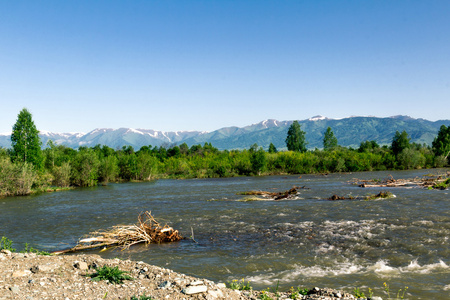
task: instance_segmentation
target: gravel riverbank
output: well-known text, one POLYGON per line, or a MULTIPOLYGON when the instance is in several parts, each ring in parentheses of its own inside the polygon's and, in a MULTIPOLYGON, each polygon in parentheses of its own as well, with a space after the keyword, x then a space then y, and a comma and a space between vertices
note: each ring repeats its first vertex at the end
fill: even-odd
MULTIPOLYGON (((145 263, 127 260, 111 259, 104 259, 97 255, 76 255, 44 256, 31 253, 12 253, 3 249, 0 253, 0 300, 7 299, 100 299, 130 299, 146 295, 158 300, 167 299, 201 299, 212 300, 221 299, 240 300, 261 299, 263 291, 239 291, 226 288, 224 283, 215 283, 209 280, 196 278, 145 263), (132 280, 127 280, 120 284, 112 284, 105 281, 94 281, 87 275, 95 273, 95 269, 106 265, 127 271, 132 280)), ((308 296, 299 295, 297 299, 355 299, 353 295, 337 290, 313 288, 308 296)), ((266 293, 269 298, 264 299, 290 299, 291 293, 279 293, 278 297, 272 293, 266 293)))

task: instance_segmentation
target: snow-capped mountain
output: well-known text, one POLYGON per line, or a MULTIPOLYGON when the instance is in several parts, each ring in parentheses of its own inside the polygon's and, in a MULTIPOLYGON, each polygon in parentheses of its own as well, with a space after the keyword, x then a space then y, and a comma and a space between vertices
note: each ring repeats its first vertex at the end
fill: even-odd
MULTIPOLYGON (((41 131, 40 136, 44 147, 49 139, 54 143, 74 148, 82 146, 92 147, 99 144, 106 145, 115 149, 130 145, 137 149, 143 146, 170 146, 185 143, 189 145, 209 143, 220 149, 248 149, 255 143, 267 150, 271 142, 279 149, 285 149, 285 140, 288 128, 294 121, 279 121, 272 118, 261 122, 243 127, 226 127, 211 132, 191 131, 181 131, 169 132, 146 129, 121 128, 117 129, 105 128, 98 128, 87 133, 56 133, 41 131)), ((450 120, 443 120, 434 122, 422 119, 416 119, 406 116, 396 116, 384 118, 355 116, 341 119, 332 119, 321 116, 315 116, 299 122, 303 131, 305 131, 309 149, 322 148, 323 135, 327 127, 331 127, 340 145, 356 147, 363 141, 374 140, 381 144, 390 144, 396 131, 406 130, 410 136, 412 142, 431 144, 441 125, 450 126, 450 120)), ((10 147, 10 133, 0 134, 0 147, 10 147)))

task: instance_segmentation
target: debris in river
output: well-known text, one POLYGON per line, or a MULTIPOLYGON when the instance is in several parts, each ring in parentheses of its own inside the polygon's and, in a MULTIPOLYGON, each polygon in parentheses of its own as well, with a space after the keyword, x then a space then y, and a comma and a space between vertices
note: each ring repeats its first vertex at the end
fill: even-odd
POLYGON ((376 179, 368 180, 354 179, 351 183, 359 186, 364 188, 377 187, 417 187, 430 188, 439 187, 446 183, 450 178, 448 175, 425 175, 420 178, 417 177, 412 179, 394 179, 392 175, 389 175, 389 177, 383 180, 376 179))
POLYGON ((334 195, 327 199, 328 200, 332 201, 341 200, 371 200, 384 199, 396 197, 392 193, 383 191, 379 193, 378 194, 365 196, 362 197, 349 195, 348 197, 342 196, 334 195))
POLYGON ((117 225, 106 231, 98 231, 92 232, 85 238, 81 239, 75 247, 65 250, 54 252, 54 254, 59 254, 103 247, 118 246, 126 249, 135 244, 142 243, 150 244, 151 243, 162 243, 178 241, 184 238, 177 231, 167 225, 161 226, 154 218, 151 214, 152 213, 147 211, 139 214, 138 219, 138 223, 134 225, 117 225))
MULTIPOLYGON (((249 195, 253 196, 257 195, 274 200, 288 199, 292 198, 296 195, 298 194, 298 189, 309 189, 304 186, 302 187, 295 186, 289 190, 282 192, 278 192, 258 191, 253 191, 241 192, 237 194, 240 195, 249 195)), ((253 200, 261 200, 257 198, 253 200)))

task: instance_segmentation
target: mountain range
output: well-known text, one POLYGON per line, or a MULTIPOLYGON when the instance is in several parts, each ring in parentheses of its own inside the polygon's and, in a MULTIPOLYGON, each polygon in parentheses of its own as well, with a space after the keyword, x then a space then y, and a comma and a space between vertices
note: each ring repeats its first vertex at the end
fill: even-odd
MULTIPOLYGON (((170 146, 185 143, 189 145, 209 143, 220 150, 243 149, 249 149, 255 143, 267 150, 271 142, 280 150, 286 149, 285 141, 288 129, 293 121, 279 121, 271 119, 243 127, 226 127, 211 132, 191 131, 181 131, 169 132, 141 129, 121 128, 117 129, 103 128, 96 129, 88 133, 63 133, 41 132, 40 136, 44 146, 49 139, 57 144, 75 148, 82 146, 92 147, 98 144, 106 145, 115 149, 130 145, 137 149, 145 145, 160 146, 170 146)), ((375 117, 351 117, 340 119, 332 119, 320 116, 316 116, 308 119, 299 121, 302 130, 306 132, 307 149, 322 148, 323 144, 323 135, 327 127, 331 127, 341 146, 359 147, 360 143, 367 140, 374 140, 381 145, 390 145, 395 132, 406 130, 411 138, 411 142, 431 144, 438 132, 441 125, 450 126, 450 120, 431 121, 423 119, 417 119, 406 116, 396 116, 383 118, 375 117)), ((10 148, 10 134, 0 134, 0 147, 10 148)))

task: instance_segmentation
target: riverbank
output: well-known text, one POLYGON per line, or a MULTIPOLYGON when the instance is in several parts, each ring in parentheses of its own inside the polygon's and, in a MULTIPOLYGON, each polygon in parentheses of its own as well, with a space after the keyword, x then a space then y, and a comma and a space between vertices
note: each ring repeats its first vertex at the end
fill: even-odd
MULTIPOLYGON (((33 253, 13 253, 3 249, 0 253, 0 300, 13 299, 122 299, 128 299, 139 298, 145 295, 150 299, 170 299, 177 300, 200 299, 213 300, 218 299, 237 300, 276 299, 293 299, 290 292, 280 292, 278 297, 272 293, 260 291, 240 291, 227 288, 224 283, 216 283, 206 279, 200 279, 175 272, 171 270, 136 261, 115 259, 104 259, 97 255, 72 255, 50 256, 37 255, 33 253), (120 270, 125 271, 132 279, 126 280, 121 284, 113 284, 106 281, 94 281, 87 275, 95 273, 95 269, 103 266, 116 267, 120 270)), ((308 295, 298 295, 297 299, 355 299, 353 295, 337 290, 312 288, 308 295)))

